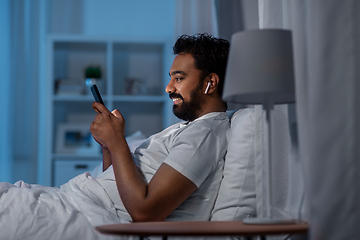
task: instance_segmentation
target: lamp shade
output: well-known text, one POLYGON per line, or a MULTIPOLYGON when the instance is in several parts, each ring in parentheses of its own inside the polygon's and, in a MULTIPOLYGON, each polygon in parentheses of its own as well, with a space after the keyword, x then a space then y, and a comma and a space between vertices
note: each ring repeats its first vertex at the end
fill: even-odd
POLYGON ((279 29, 263 29, 259 30, 254 30, 239 32, 232 35, 226 72, 223 94, 223 101, 247 104, 263 104, 270 101, 273 104, 290 103, 295 101, 294 75, 291 31, 279 29))

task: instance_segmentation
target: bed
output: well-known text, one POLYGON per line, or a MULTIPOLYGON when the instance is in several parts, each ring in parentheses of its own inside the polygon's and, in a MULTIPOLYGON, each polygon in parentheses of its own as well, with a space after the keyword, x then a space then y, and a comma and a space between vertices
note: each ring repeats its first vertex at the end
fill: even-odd
MULTIPOLYGON (((14 184, 0 183, 0 234, 2 239, 117 239, 122 238, 114 236, 101 234, 95 230, 95 226, 118 223, 127 223, 120 219, 112 202, 106 192, 95 178, 96 173, 91 174, 87 172, 77 176, 59 188, 28 184, 20 181, 14 184)), ((226 157, 223 178, 216 201, 209 220, 215 221, 228 220, 238 220, 256 215, 255 172, 254 160, 259 154, 256 147, 255 135, 258 130, 255 123, 254 109, 247 108, 230 113, 231 127, 228 133, 229 137, 228 151, 226 157)), ((142 142, 137 138, 133 138, 134 142, 129 144, 133 146, 142 142)))

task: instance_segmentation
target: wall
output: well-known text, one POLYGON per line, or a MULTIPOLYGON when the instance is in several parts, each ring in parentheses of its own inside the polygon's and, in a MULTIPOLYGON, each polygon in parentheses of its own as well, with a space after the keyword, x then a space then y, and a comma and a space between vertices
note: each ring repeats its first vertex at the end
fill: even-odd
POLYGON ((84 21, 84 34, 124 35, 133 36, 140 36, 149 37, 154 36, 167 38, 171 38, 173 36, 173 32, 175 17, 175 0, 134 0, 130 1, 124 0, 105 0, 101 1, 95 0, 87 0, 84 6, 83 17, 84 21))

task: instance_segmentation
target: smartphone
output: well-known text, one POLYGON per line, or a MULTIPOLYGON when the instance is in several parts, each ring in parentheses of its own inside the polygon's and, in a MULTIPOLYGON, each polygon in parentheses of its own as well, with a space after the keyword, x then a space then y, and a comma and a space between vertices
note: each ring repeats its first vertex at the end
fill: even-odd
POLYGON ((105 106, 104 102, 103 101, 99 91, 96 85, 95 84, 90 87, 90 88, 96 102, 98 102, 104 105, 105 106))

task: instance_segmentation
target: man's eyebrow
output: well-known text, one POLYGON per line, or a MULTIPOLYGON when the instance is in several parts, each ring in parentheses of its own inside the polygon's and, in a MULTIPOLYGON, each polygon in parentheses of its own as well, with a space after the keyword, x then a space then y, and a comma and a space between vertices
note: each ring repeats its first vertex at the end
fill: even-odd
POLYGON ((169 76, 174 76, 172 75, 178 74, 187 75, 184 71, 178 70, 176 71, 172 71, 174 72, 169 73, 169 76))

